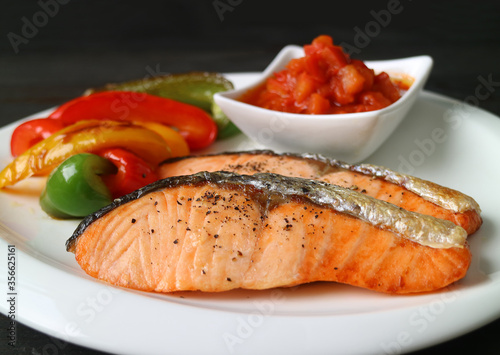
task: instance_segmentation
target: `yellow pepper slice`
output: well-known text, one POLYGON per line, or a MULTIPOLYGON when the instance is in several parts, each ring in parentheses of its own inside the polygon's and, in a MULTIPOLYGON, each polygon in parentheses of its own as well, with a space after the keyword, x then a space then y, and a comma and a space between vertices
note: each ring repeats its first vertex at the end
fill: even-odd
POLYGON ((160 135, 147 128, 125 121, 84 120, 64 128, 32 147, 16 158, 0 172, 0 188, 11 185, 31 176, 47 174, 70 156, 85 152, 93 153, 106 148, 119 147, 129 150, 155 167, 162 161, 171 157, 170 147, 160 135))
POLYGON ((189 155, 190 151, 189 147, 186 141, 182 135, 176 130, 170 127, 163 124, 151 121, 135 121, 132 123, 142 126, 155 132, 161 136, 167 143, 170 148, 171 152, 171 157, 179 157, 189 155))

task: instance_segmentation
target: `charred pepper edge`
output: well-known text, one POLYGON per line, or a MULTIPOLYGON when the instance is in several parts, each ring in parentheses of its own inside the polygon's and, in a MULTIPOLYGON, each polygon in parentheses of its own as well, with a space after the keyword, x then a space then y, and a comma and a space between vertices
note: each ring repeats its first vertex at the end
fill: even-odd
POLYGON ((195 186, 201 184, 215 184, 221 186, 227 186, 253 193, 264 211, 291 199, 298 198, 319 206, 330 208, 342 213, 358 218, 379 228, 393 232, 411 241, 437 248, 463 247, 466 243, 467 232, 462 228, 448 221, 429 216, 407 211, 389 203, 365 195, 359 192, 322 182, 300 178, 287 177, 276 174, 266 173, 251 175, 243 175, 221 171, 219 172, 201 172, 193 175, 177 176, 159 180, 114 201, 109 205, 89 215, 83 219, 66 243, 66 251, 74 251, 75 242, 88 226, 98 219, 119 206, 161 189, 179 186, 195 186))
POLYGON ((82 95, 85 96, 98 92, 112 90, 119 90, 120 87, 127 86, 138 86, 147 91, 147 85, 159 85, 158 82, 167 79, 179 79, 184 80, 187 78, 191 78, 210 79, 209 82, 219 85, 227 90, 230 90, 234 88, 233 84, 222 74, 217 72, 199 71, 192 71, 184 73, 175 73, 162 75, 146 78, 117 83, 109 83, 99 87, 87 89, 82 95))

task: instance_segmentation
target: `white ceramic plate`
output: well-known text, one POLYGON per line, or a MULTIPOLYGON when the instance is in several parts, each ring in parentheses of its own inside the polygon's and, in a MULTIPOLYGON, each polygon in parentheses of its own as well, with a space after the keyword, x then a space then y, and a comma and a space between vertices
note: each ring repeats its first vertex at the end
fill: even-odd
MULTIPOLYGON (((500 151, 500 118, 479 109, 464 107, 458 102, 424 91, 406 118, 386 143, 366 161, 411 173, 460 190, 474 197, 483 209, 484 226, 469 239, 474 260, 467 276, 460 282, 440 292, 415 296, 391 296, 333 283, 317 283, 293 288, 264 291, 238 291, 215 294, 192 293, 162 294, 144 293, 116 288, 97 281, 83 273, 70 253, 66 253, 64 245, 78 222, 50 220, 38 207, 37 197, 44 182, 35 178, 18 184, 12 192, 0 192, 0 283, 2 292, 7 293, 7 244, 16 246, 16 320, 38 330, 77 344, 109 352, 124 354, 237 354, 248 353, 271 354, 311 354, 328 353, 351 354, 391 354, 412 351, 451 339, 500 317, 500 219, 496 216, 498 207, 496 187, 500 178, 500 166, 491 163, 491 153, 500 151)), ((215 145, 211 151, 238 150, 260 148, 242 136, 215 145)), ((9 141, 14 124, 0 130, 0 167, 10 162, 9 141)), ((255 73, 227 75, 239 87, 255 79, 255 73)), ((6 315, 10 308, 6 301, 0 301, 0 311, 6 315)))

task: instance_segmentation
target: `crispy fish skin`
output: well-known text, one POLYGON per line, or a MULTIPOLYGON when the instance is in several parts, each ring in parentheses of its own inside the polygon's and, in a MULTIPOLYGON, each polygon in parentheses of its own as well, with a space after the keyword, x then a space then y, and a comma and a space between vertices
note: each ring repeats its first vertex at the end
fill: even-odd
POLYGON ((371 196, 397 205, 408 210, 430 215, 451 221, 467 230, 468 234, 472 234, 479 229, 482 223, 480 207, 473 198, 456 190, 445 187, 432 182, 408 175, 399 173, 384 167, 367 164, 360 164, 354 165, 319 155, 286 153, 278 154, 268 150, 257 150, 253 151, 230 152, 170 159, 160 164, 159 175, 162 178, 178 175, 186 175, 204 171, 228 171, 244 174, 252 174, 266 172, 318 180, 357 190, 371 196))
POLYGON ((464 277, 470 264, 471 256, 466 240, 466 231, 451 222, 411 212, 352 190, 321 182, 272 174, 242 175, 224 172, 204 173, 164 179, 130 194, 84 219, 67 242, 67 250, 75 253, 77 262, 90 275, 115 285, 147 291, 166 292, 193 290, 216 292, 237 288, 262 289, 320 281, 336 281, 381 292, 400 294, 432 291, 446 286, 464 277))

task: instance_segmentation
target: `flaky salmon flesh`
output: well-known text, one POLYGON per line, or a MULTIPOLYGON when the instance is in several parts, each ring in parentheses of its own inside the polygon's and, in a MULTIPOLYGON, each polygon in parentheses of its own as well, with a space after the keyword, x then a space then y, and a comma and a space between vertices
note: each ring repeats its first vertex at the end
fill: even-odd
POLYGON ((334 281, 385 293, 403 294, 433 291, 444 287, 464 277, 471 261, 466 231, 452 222, 405 210, 357 191, 313 180, 270 174, 242 175, 228 172, 203 172, 198 174, 163 179, 130 194, 84 219, 67 242, 67 250, 73 252, 81 268, 91 276, 115 285, 144 291, 165 292, 195 290, 218 292, 239 288, 256 290, 291 286, 318 281, 334 281))
POLYGON ((383 167, 366 164, 352 165, 336 160, 314 155, 275 154, 271 151, 245 151, 199 156, 191 156, 167 160, 160 165, 159 176, 163 178, 181 175, 187 175, 203 171, 228 171, 243 174, 252 174, 266 172, 323 181, 359 191, 370 196, 392 203, 410 211, 426 214, 451 221, 462 227, 470 234, 478 230, 482 223, 479 206, 472 198, 458 191, 416 177, 398 173, 383 167))

